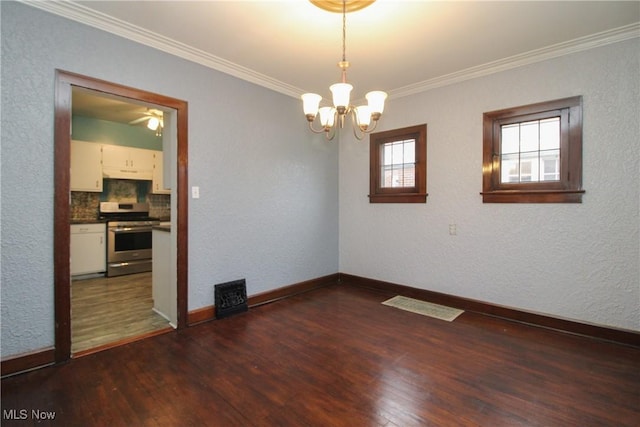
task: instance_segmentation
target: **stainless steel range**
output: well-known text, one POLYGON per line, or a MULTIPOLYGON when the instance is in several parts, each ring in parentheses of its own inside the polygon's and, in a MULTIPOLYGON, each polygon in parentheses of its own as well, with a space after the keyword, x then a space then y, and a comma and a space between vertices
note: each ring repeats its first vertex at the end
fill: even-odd
POLYGON ((100 219, 107 219, 107 277, 151 271, 152 267, 152 227, 159 224, 159 219, 149 217, 149 205, 145 203, 134 203, 100 202, 100 219))

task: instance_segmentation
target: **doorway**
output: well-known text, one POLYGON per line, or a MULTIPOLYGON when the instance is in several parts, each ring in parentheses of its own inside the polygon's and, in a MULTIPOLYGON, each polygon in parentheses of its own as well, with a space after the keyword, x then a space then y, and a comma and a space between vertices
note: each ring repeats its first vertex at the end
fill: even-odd
POLYGON ((176 137, 169 154, 176 171, 172 201, 173 207, 172 228, 175 232, 175 237, 172 243, 175 253, 175 280, 173 284, 176 294, 176 326, 179 330, 187 325, 187 297, 188 293, 187 254, 187 169, 187 103, 180 100, 68 72, 56 70, 55 122, 55 152, 54 245, 55 329, 55 358, 57 363, 71 358, 71 283, 70 256, 70 161, 72 102, 73 91, 78 89, 94 91, 108 97, 116 97, 128 100, 133 103, 158 106, 175 112, 167 126, 172 127, 176 137))
POLYGON ((130 341, 171 331, 176 324, 175 262, 171 260, 171 187, 175 187, 175 169, 168 161, 173 158, 172 149, 176 144, 175 110, 109 94, 72 86, 71 201, 71 357, 78 357, 130 341), (114 209, 113 203, 136 206, 136 210, 120 213, 121 209, 114 209), (135 163, 127 158, 124 164, 116 163, 126 153, 136 158, 135 163), (169 225, 158 228, 161 232, 152 230, 161 223, 169 225), (131 170, 120 170, 131 162, 131 170), (115 218, 127 219, 119 222, 115 218))

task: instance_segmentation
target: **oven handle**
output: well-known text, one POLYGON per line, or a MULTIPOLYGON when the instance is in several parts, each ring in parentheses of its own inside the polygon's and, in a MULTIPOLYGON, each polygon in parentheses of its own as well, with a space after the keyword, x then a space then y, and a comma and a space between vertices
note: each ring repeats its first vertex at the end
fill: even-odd
POLYGON ((143 226, 141 227, 128 227, 114 228, 110 228, 109 231, 114 233, 117 234, 132 233, 143 232, 150 232, 152 231, 152 227, 148 226, 143 226))

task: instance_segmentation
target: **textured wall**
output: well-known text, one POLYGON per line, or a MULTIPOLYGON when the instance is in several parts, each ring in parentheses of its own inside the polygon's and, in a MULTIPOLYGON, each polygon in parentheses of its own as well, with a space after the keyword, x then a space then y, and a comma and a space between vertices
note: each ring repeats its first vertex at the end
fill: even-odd
POLYGON ((340 271, 353 274, 586 322, 640 330, 640 239, 639 235, 640 79, 640 39, 611 45, 391 101, 381 122, 383 130, 424 123, 428 123, 428 199, 425 205, 368 204, 368 142, 343 141, 340 148, 340 271), (482 189, 482 112, 583 94, 584 108, 583 184, 586 191, 582 204, 483 204, 479 193, 482 189), (457 236, 449 235, 448 226, 457 223, 457 236))
POLYGON ((299 101, 158 51, 21 4, 2 1, 1 6, 2 87, 1 216, 2 261, 1 270, 1 353, 3 358, 54 345, 53 260, 53 132, 54 70, 58 68, 186 100, 189 104, 189 184, 200 186, 201 199, 191 199, 189 206, 189 310, 213 304, 213 284, 246 277, 248 292, 252 294, 333 273, 338 270, 338 217, 337 148, 308 133, 301 117, 299 101))

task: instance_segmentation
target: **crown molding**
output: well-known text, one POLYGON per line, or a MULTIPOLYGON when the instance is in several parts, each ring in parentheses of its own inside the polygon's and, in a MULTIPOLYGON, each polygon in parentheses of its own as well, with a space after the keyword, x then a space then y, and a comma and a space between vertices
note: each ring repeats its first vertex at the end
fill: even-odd
MULTIPOLYGON (((190 46, 70 1, 40 1, 18 0, 25 4, 108 32, 187 60, 292 97, 297 98, 305 91, 301 89, 190 46)), ((545 47, 466 69, 395 89, 389 91, 389 98, 398 98, 488 75, 614 43, 640 37, 640 21, 629 25, 545 47)))
POLYGON ((636 23, 572 40, 523 53, 459 71, 395 89, 390 91, 389 97, 398 98, 424 92, 429 90, 496 73, 555 58, 630 39, 640 37, 640 21, 636 23))
POLYGON ((71 1, 40 1, 18 0, 25 4, 80 23, 99 29, 187 60, 261 86, 298 99, 303 90, 206 52, 137 26, 94 10, 71 1))

